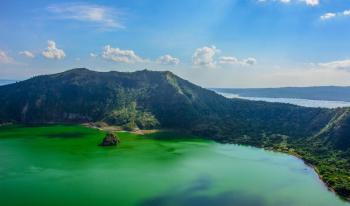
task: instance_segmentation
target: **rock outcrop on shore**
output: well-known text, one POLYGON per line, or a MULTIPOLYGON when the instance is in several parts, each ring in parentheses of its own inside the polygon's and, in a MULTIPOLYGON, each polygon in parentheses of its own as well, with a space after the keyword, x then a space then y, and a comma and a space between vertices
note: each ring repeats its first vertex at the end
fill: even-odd
POLYGON ((120 142, 120 141, 116 134, 109 132, 109 134, 108 132, 100 145, 101 146, 115 146, 119 144, 120 142))

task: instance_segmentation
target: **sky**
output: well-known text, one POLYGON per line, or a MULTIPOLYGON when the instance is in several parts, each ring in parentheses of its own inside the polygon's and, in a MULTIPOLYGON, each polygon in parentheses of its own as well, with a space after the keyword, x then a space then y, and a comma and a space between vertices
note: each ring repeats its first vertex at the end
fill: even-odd
POLYGON ((100 71, 168 70, 203 87, 266 87, 331 85, 350 86, 350 0, 168 0, 159 1, 155 0, 48 1, 40 0, 28 1, 0 0, 0 79, 22 80, 38 75, 55 73, 79 67, 100 71))

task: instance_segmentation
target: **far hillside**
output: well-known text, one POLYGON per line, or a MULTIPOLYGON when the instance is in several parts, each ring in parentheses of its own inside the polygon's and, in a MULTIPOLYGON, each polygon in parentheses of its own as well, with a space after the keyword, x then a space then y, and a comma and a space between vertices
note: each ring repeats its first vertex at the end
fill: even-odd
POLYGON ((339 101, 343 101, 350 102, 350 86, 345 87, 335 86, 320 86, 318 87, 292 87, 270 88, 214 88, 212 89, 218 92, 236 94, 243 97, 254 97, 275 98, 294 98, 303 99, 318 100, 339 101))

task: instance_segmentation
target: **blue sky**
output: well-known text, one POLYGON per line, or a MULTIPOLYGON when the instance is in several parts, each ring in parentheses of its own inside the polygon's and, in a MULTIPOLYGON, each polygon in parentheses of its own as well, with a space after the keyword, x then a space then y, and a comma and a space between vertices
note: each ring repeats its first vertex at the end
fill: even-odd
POLYGON ((166 0, 162 1, 148 0, 86 1, 11 1, 3 0, 0 4, 0 79, 24 79, 34 75, 54 73, 77 67, 86 67, 94 70, 105 71, 113 70, 124 71, 133 71, 146 68, 153 70, 169 70, 204 87, 267 87, 323 85, 350 85, 350 0, 191 0, 166 0))

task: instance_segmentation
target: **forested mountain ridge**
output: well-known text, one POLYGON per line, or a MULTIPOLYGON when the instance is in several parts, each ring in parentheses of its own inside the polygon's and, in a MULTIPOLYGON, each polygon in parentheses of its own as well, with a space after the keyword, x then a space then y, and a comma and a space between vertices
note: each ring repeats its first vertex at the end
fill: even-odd
MULTIPOLYGON (((234 126, 236 131, 245 134, 250 131, 260 132, 285 133, 292 136, 308 136, 318 131, 332 119, 334 112, 330 110, 316 108, 312 109, 283 104, 272 104, 260 102, 254 102, 243 100, 230 100, 211 91, 204 89, 178 77, 169 72, 155 72, 145 70, 131 73, 113 72, 96 72, 85 69, 76 69, 61 73, 35 77, 31 79, 17 83, 0 87, 1 100, 0 119, 4 121, 11 121, 27 123, 68 122, 106 121, 113 124, 125 120, 127 113, 145 112, 157 121, 161 127, 173 127, 203 130, 213 130, 213 135, 220 135, 213 126, 207 127, 208 121, 230 124, 230 131, 234 126), (293 121, 287 125, 286 120, 293 121), (201 125, 206 126, 201 129, 201 125)), ((157 126, 157 125, 146 125, 146 128, 157 126)))
POLYGON ((228 99, 211 91, 193 84, 169 72, 158 72, 146 70, 128 73, 122 72, 96 72, 81 68, 56 74, 39 76, 20 82, 0 87, 0 122, 29 123, 78 123, 102 121, 110 124, 123 126, 127 129, 142 128, 166 128, 177 129, 223 142, 246 144, 296 154, 316 166, 324 180, 341 195, 345 197, 350 197, 350 152, 349 148, 350 120, 349 108, 337 109, 307 108, 286 104, 258 102, 236 99, 228 99))

